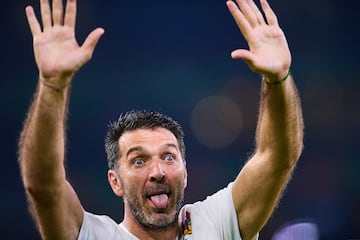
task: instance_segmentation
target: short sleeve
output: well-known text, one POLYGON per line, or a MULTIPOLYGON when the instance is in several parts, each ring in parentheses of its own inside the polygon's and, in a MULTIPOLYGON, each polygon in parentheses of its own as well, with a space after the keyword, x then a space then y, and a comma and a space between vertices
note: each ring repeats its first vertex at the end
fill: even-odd
POLYGON ((193 234, 192 239, 212 239, 235 240, 241 240, 236 211, 233 203, 232 192, 231 190, 234 183, 230 183, 228 186, 212 195, 207 197, 204 201, 200 201, 190 205, 185 205, 183 211, 191 212, 191 219, 193 234))
POLYGON ((81 226, 79 235, 78 240, 93 240, 114 239, 118 239, 120 232, 119 225, 113 220, 109 217, 104 215, 97 215, 84 211, 84 216, 82 226, 81 226))

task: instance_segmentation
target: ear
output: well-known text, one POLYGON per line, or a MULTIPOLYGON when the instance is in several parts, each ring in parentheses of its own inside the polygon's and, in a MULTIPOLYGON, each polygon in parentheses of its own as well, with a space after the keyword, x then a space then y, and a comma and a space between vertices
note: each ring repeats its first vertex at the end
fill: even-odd
POLYGON ((115 194, 116 195, 120 197, 123 195, 123 187, 119 177, 118 177, 117 173, 113 170, 108 170, 108 180, 112 189, 115 194))
POLYGON ((185 165, 184 174, 184 190, 187 186, 187 177, 188 179, 187 169, 185 165))

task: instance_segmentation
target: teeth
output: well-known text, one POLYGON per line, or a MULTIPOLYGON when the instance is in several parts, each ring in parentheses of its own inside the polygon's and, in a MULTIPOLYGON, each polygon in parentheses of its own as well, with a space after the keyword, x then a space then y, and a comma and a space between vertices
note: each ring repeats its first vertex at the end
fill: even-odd
POLYGON ((168 204, 168 196, 165 194, 162 194, 158 195, 154 195, 150 197, 150 199, 157 208, 162 209, 166 208, 168 204))

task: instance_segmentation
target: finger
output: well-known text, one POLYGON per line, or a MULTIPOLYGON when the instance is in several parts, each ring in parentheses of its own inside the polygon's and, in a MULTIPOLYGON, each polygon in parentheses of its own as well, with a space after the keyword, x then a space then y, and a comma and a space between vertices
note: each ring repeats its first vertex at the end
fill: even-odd
POLYGON ((273 11, 270 6, 266 0, 261 0, 260 2, 266 18, 269 25, 278 25, 278 21, 276 15, 273 11))
POLYGON ((28 23, 33 37, 41 33, 41 28, 39 23, 34 13, 34 11, 32 7, 31 6, 27 6, 25 10, 27 18, 28 23))
POLYGON ((255 27, 257 24, 258 26, 258 20, 256 15, 250 5, 249 2, 253 0, 237 0, 238 5, 242 13, 245 17, 252 27, 255 27))
POLYGON ((249 35, 251 31, 251 27, 249 23, 245 17, 234 2, 230 0, 228 0, 226 3, 228 8, 236 23, 240 30, 244 36, 245 39, 248 39, 249 35))
POLYGON ((42 20, 43 30, 45 30, 51 27, 52 26, 51 13, 49 4, 48 0, 41 0, 40 2, 41 16, 42 20))
POLYGON ((261 12, 257 6, 254 2, 253 0, 248 0, 248 3, 254 14, 257 20, 258 24, 262 24, 265 23, 264 17, 263 16, 261 12))
POLYGON ((86 56, 87 59, 90 59, 92 56, 94 50, 100 38, 104 33, 104 29, 102 28, 98 28, 91 32, 85 40, 81 48, 86 56))
POLYGON ((68 26, 72 28, 75 28, 76 18, 76 0, 68 0, 66 4, 66 8, 64 20, 64 25, 68 26))
POLYGON ((52 3, 52 11, 53 21, 54 25, 62 25, 63 17, 63 7, 62 0, 53 0, 52 3))

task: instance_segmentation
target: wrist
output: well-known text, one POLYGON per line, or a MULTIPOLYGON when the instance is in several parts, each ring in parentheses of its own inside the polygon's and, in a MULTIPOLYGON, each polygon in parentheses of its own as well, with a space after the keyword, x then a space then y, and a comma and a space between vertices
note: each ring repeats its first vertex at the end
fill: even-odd
POLYGON ((53 78, 46 78, 40 75, 39 80, 40 84, 45 87, 59 92, 65 89, 70 85, 71 81, 71 76, 65 77, 60 79, 55 77, 53 78))
POLYGON ((264 75, 263 74, 262 79, 266 84, 271 85, 275 85, 280 84, 288 79, 291 74, 291 70, 290 68, 284 72, 280 74, 271 76, 269 75, 264 75))

